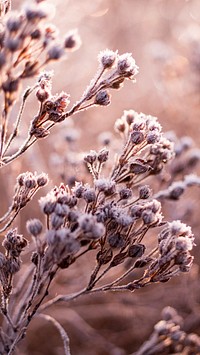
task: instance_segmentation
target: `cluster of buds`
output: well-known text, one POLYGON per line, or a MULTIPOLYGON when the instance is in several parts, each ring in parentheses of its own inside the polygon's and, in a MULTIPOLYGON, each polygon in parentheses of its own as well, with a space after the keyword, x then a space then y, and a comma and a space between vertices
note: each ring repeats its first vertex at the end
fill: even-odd
POLYGON ((2 224, 1 232, 7 229, 11 224, 18 214, 21 209, 24 208, 40 188, 44 187, 48 182, 48 175, 44 173, 39 174, 35 173, 28 172, 20 174, 17 178, 17 182, 15 186, 15 193, 13 197, 12 203, 5 215, 0 218, 0 224, 2 224))
MULTIPOLYGON (((8 298, 12 290, 12 276, 20 270, 21 262, 20 255, 23 250, 27 246, 28 242, 23 236, 18 234, 16 229, 12 229, 6 234, 2 244, 5 250, 5 255, 2 253, 0 253, 0 280, 2 287, 3 292, 3 296, 4 302, 8 298)), ((5 304, 2 304, 3 310, 5 313, 5 304)))
POLYGON ((141 113, 138 113, 132 110, 124 111, 124 115, 116 121, 115 129, 125 137, 126 143, 120 156, 116 167, 113 172, 113 178, 118 182, 126 182, 130 184, 133 184, 153 174, 158 174, 162 169, 164 164, 166 163, 174 157, 174 147, 171 141, 163 137, 161 126, 155 117, 141 113))
POLYGON ((190 269, 193 262, 193 257, 190 252, 193 248, 194 244, 194 237, 191 231, 190 227, 179 221, 174 221, 167 224, 167 226, 159 233, 158 238, 158 247, 159 255, 156 259, 150 266, 145 274, 146 282, 166 282, 172 277, 182 272, 188 272, 190 269))
MULTIPOLYGON (((45 121, 58 122, 64 120, 61 118, 68 103, 68 94, 62 93, 56 96, 51 95, 50 79, 49 74, 45 74, 40 75, 41 71, 48 64, 53 61, 57 61, 64 57, 66 52, 78 49, 81 43, 77 30, 68 32, 63 39, 59 39, 56 27, 50 24, 46 24, 46 20, 54 14, 54 8, 52 4, 48 4, 44 1, 33 0, 20 11, 12 12, 11 10, 2 20, 2 26, 0 36, 0 46, 1 50, 0 57, 1 89, 4 105, 2 113, 3 118, 1 130, 0 157, 3 165, 18 157, 27 149, 32 138, 37 138, 46 137, 48 132, 42 125, 45 121), (11 149, 11 144, 19 133, 19 127, 26 100, 35 89, 37 89, 36 95, 41 105, 38 115, 34 119, 30 128, 29 139, 15 152, 11 149), (9 119, 11 110, 19 96, 22 80, 33 77, 39 74, 40 76, 38 81, 33 87, 26 90, 23 97, 21 109, 15 124, 14 130, 10 129, 9 124, 9 119)), ((1 10, 6 13, 8 8, 1 10)), ((16 151, 16 144, 14 149, 16 151)))
POLYGON ((154 355, 167 354, 184 354, 188 355, 197 354, 200 352, 200 337, 193 333, 186 333, 183 329, 182 331, 183 320, 177 313, 175 309, 171 307, 165 307, 162 312, 162 320, 155 324, 153 333, 150 337, 141 347, 134 355, 149 355, 156 354, 154 355))

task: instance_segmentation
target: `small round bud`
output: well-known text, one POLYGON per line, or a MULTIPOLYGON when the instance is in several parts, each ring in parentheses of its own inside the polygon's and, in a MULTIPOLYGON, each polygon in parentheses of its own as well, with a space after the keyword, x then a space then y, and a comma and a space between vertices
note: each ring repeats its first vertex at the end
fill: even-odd
POLYGON ((126 126, 123 120, 122 119, 118 119, 115 123, 115 130, 121 133, 123 133, 125 131, 126 127, 126 126))
POLYGON ((97 155, 97 160, 101 163, 106 162, 108 159, 109 152, 108 149, 104 148, 100 150, 97 155))
POLYGON ((159 142, 161 136, 160 132, 156 132, 152 131, 148 133, 146 139, 148 144, 153 144, 159 142))
POLYGON ((123 237, 120 233, 115 233, 117 234, 113 234, 108 237, 108 242, 111 248, 120 248, 124 246, 125 245, 125 241, 123 237))
POLYGON ((48 59, 49 60, 58 60, 62 57, 64 53, 64 49, 58 44, 54 44, 56 45, 51 46, 48 51, 47 53, 48 59))
POLYGON ((105 69, 110 68, 114 65, 115 62, 117 57, 117 53, 111 50, 107 50, 109 49, 105 50, 101 52, 100 52, 98 57, 99 61, 105 69))
POLYGON ((14 52, 18 51, 21 47, 22 43, 20 40, 21 39, 15 38, 7 38, 5 41, 5 48, 9 50, 10 52, 14 52))
POLYGON ((14 16, 10 16, 12 17, 9 17, 7 21, 6 26, 8 30, 8 31, 13 32, 17 32, 20 28, 22 24, 22 21, 20 17, 14 16))
POLYGON ((32 219, 32 220, 27 221, 26 227, 28 232, 35 237, 36 237, 41 234, 43 226, 40 220, 36 219, 32 219))
POLYGON ((57 230, 58 229, 62 226, 64 222, 64 218, 62 216, 55 214, 54 213, 51 217, 51 222, 52 228, 57 230))
POLYGON ((139 257, 141 257, 144 253, 146 248, 145 247, 143 244, 137 244, 135 245, 131 245, 128 250, 128 256, 132 258, 139 257))
POLYGON ((183 194, 185 190, 185 186, 183 182, 174 182, 169 189, 169 198, 173 200, 178 200, 182 194, 183 194))
POLYGON ((84 161, 87 163, 92 164, 96 161, 97 157, 97 155, 96 151, 91 150, 84 158, 84 161))
POLYGON ((138 68, 136 64, 135 65, 135 61, 133 58, 131 53, 126 53, 122 55, 121 54, 118 58, 118 62, 117 65, 118 73, 125 76, 132 76, 137 74, 138 72, 138 68))
POLYGON ((49 181, 48 179, 48 175, 44 173, 43 173, 38 176, 37 177, 37 183, 39 187, 41 187, 45 186, 48 182, 49 181))
POLYGON ((148 209, 142 212, 142 219, 144 223, 144 224, 148 225, 152 224, 156 222, 156 217, 155 213, 154 213, 149 209, 148 209))
POLYGON ((130 136, 130 139, 132 143, 136 145, 141 144, 144 140, 144 134, 140 131, 133 131, 130 136))
POLYGON ((110 100, 111 96, 108 92, 107 90, 102 90, 100 91, 96 94, 94 103, 98 105, 105 106, 109 105, 111 101, 110 100))
POLYGON ((25 180, 25 184, 26 188, 31 189, 35 188, 37 185, 36 179, 34 178, 28 178, 26 179, 25 180))
POLYGON ((132 195, 132 190, 128 188, 124 188, 120 190, 119 193, 120 199, 122 200, 130 198, 132 195))
POLYGON ((139 189, 139 195, 140 199, 148 199, 150 197, 151 193, 151 188, 150 190, 149 186, 145 185, 143 187, 142 185, 139 189))
POLYGON ((149 167, 138 162, 138 164, 136 161, 135 163, 131 163, 129 167, 131 173, 135 174, 136 175, 142 174, 147 172, 149 169, 149 167))
POLYGON ((33 40, 37 40, 40 39, 42 34, 40 29, 36 29, 30 34, 32 35, 30 35, 33 40))
POLYGON ((38 101, 43 102, 44 102, 49 98, 50 94, 50 92, 48 90, 44 89, 38 89, 36 93, 36 98, 37 96, 38 101))
POLYGON ((141 218, 141 216, 143 211, 143 207, 140 205, 135 205, 131 207, 130 212, 131 217, 135 218, 133 219, 137 219, 141 218))
POLYGON ((81 198, 83 193, 85 189, 85 188, 81 183, 77 183, 77 181, 74 188, 73 187, 73 192, 77 198, 81 198))
POLYGON ((81 45, 81 39, 77 31, 78 30, 72 30, 74 31, 70 31, 66 36, 64 43, 64 48, 68 50, 73 51, 77 50, 81 45))
POLYGON ((88 203, 94 202, 96 200, 96 196, 95 191, 93 188, 88 188, 83 192, 82 196, 84 200, 88 203))

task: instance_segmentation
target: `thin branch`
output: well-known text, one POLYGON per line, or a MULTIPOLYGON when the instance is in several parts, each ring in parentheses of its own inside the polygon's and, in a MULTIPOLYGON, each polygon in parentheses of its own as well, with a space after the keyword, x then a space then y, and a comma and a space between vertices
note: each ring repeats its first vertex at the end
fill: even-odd
POLYGON ((49 321, 56 327, 59 332, 63 342, 64 348, 64 353, 65 355, 69 355, 71 354, 69 344, 69 338, 65 330, 58 321, 57 321, 52 317, 48 315, 42 314, 37 314, 37 316, 38 316, 45 319, 45 320, 49 321))

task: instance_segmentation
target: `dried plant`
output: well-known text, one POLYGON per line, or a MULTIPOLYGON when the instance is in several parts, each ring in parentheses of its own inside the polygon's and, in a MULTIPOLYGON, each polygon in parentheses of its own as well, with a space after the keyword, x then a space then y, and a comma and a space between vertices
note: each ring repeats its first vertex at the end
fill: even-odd
POLYGON ((143 346, 133 355, 148 355, 161 354, 165 355, 170 354, 178 354, 189 355, 198 354, 200 351, 200 337, 193 333, 187 334, 183 329, 183 320, 178 314, 174 308, 170 307, 165 307, 162 312, 162 319, 154 326, 154 330, 148 341, 143 344, 143 346))
MULTIPOLYGON (((8 229, 14 222, 21 209, 27 206, 37 191, 48 183, 48 174, 24 172, 18 176, 11 205, 1 219, 1 233, 5 232, 3 242, 4 252, 0 253, 1 311, 4 318, 0 329, 0 354, 12 354, 25 335, 28 327, 34 316, 40 316, 53 323, 59 331, 63 341, 63 353, 70 354, 69 339, 66 332, 57 320, 42 312, 59 302, 68 302, 82 295, 106 291, 134 291, 151 284, 165 282, 175 276, 189 271, 193 261, 192 251, 194 244, 194 237, 190 227, 178 220, 168 222, 164 220, 161 209, 161 201, 165 199, 178 200, 188 186, 200 184, 199 178, 194 175, 188 175, 187 167, 191 166, 192 157, 188 153, 188 164, 181 164, 180 157, 189 147, 185 140, 179 147, 163 135, 161 126, 155 117, 130 110, 124 112, 122 117, 116 121, 115 128, 121 138, 112 151, 112 144, 97 151, 93 150, 85 155, 83 161, 87 166, 91 176, 86 175, 87 182, 77 181, 71 188, 62 182, 39 200, 41 211, 41 220, 34 218, 27 222, 27 230, 32 239, 28 248, 32 252, 31 260, 22 266, 22 255, 29 242, 15 227, 8 229), (61 269, 67 269, 86 254, 93 257, 93 268, 88 275, 88 282, 82 289, 72 294, 61 295, 48 299, 50 286, 61 269), (165 179, 164 166, 169 164, 170 180, 165 179), (153 193, 154 182, 160 180, 160 189, 153 193), (153 242, 149 244, 146 240, 147 233, 153 235, 153 242), (175 158, 179 163, 169 163, 175 158), (145 184, 147 178, 150 185, 145 184), (180 181, 176 178, 181 175, 180 181)), ((38 139, 47 137, 53 127, 76 113, 94 106, 108 106, 111 100, 110 89, 121 89, 126 79, 135 81, 138 68, 130 53, 121 54, 107 49, 99 54, 99 69, 78 102, 69 107, 70 102, 68 93, 63 92, 52 96, 52 72, 43 71, 46 65, 63 57, 66 50, 70 51, 79 48, 80 38, 76 32, 69 32, 62 42, 56 37, 56 29, 51 25, 44 25, 47 15, 45 2, 37 0, 18 13, 8 12, 8 2, 3 3, 1 10, 2 22, 0 41, 1 48, 0 59, 2 106, 0 149, 1 168, 23 155, 38 139), (24 137, 20 132, 24 112, 29 96, 35 94, 36 103, 39 107, 24 137), (24 92, 20 109, 13 128, 10 119, 14 106, 19 100, 20 86, 25 78, 31 78, 37 76, 36 82, 24 92)), ((146 350, 150 346, 156 347, 161 338, 153 336, 153 346, 151 339, 145 346, 146 350)), ((141 350, 137 354, 152 354, 141 350)))

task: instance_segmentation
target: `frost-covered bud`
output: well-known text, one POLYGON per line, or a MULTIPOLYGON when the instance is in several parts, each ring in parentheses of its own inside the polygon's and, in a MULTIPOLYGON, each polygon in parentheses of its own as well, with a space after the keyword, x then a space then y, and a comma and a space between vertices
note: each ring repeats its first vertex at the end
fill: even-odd
POLYGON ((25 10, 25 14, 27 21, 31 22, 32 23, 36 23, 41 20, 47 17, 47 13, 42 9, 36 8, 38 7, 34 8, 33 6, 28 7, 28 5, 25 10))
POLYGON ((98 239, 104 235, 105 231, 105 226, 101 223, 97 222, 97 221, 96 217, 90 214, 82 214, 78 219, 79 226, 82 230, 84 233, 84 238, 93 239, 98 239))
POLYGON ((22 46, 22 41, 18 38, 7 38, 4 43, 6 49, 13 53, 19 50, 22 46))
POLYGON ((89 164, 93 164, 97 159, 97 155, 96 151, 92 150, 84 157, 84 161, 89 164))
POLYGON ((132 190, 128 188, 124 188, 119 191, 119 195, 121 200, 128 199, 132 197, 132 190))
POLYGON ((125 109, 123 117, 124 116, 126 120, 126 122, 127 122, 129 126, 133 123, 137 114, 134 110, 130 110, 126 111, 125 109))
POLYGON ((138 162, 131 163, 129 166, 130 172, 136 175, 143 174, 150 170, 149 166, 143 164, 138 161, 138 162))
POLYGON ((99 61, 105 69, 110 68, 113 66, 116 60, 117 56, 117 52, 112 51, 112 50, 107 49, 99 53, 98 57, 99 61))
POLYGON ((140 199, 147 199, 149 198, 151 194, 151 190, 149 186, 145 185, 140 187, 139 188, 139 195, 140 199))
POLYGON ((81 184, 83 183, 76 182, 74 188, 73 186, 73 191, 74 195, 78 198, 81 198, 83 193, 85 189, 85 187, 81 184))
POLYGON ((53 229, 58 229, 63 225, 64 221, 64 220, 63 216, 61 216, 57 214, 53 213, 51 217, 51 224, 53 229))
POLYGON ((156 213, 161 211, 161 204, 158 200, 154 199, 155 200, 150 201, 148 205, 148 209, 149 208, 151 209, 153 213, 156 213))
POLYGON ((38 89, 36 93, 36 96, 39 102, 44 102, 48 99, 50 95, 50 91, 46 89, 38 89))
POLYGON ((37 186, 37 182, 35 177, 32 177, 30 176, 26 178, 24 182, 26 187, 26 188, 31 189, 33 189, 37 186))
POLYGON ((157 221, 156 214, 151 211, 153 210, 148 209, 146 211, 145 209, 142 213, 142 219, 144 223, 144 224, 149 225, 150 225, 156 222, 157 221))
POLYGON ((149 144, 153 144, 159 142, 159 141, 161 137, 161 136, 160 132, 155 131, 151 131, 147 134, 146 139, 147 143, 149 144))
POLYGON ((133 76, 137 74, 138 72, 138 68, 136 64, 135 65, 135 61, 133 58, 131 53, 126 53, 119 56, 118 55, 118 59, 117 66, 118 72, 120 75, 129 76, 133 76))
POLYGON ((40 220, 38 219, 34 219, 27 221, 26 226, 28 232, 35 237, 36 237, 41 234, 43 226, 40 220))
POLYGON ((174 182, 169 188, 169 198, 174 200, 178 200, 183 193, 184 193, 185 189, 185 184, 181 181, 177 182, 174 182))
POLYGON ((111 248, 122 248, 125 244, 125 240, 123 236, 119 233, 117 233, 110 235, 108 238, 108 242, 111 248))
POLYGON ((68 50, 73 51, 77 50, 81 45, 81 39, 79 35, 77 30, 73 30, 69 32, 68 32, 64 41, 64 48, 68 50))
POLYGON ((135 218, 133 219, 137 219, 141 218, 142 213, 144 209, 143 206, 139 205, 135 205, 130 208, 130 213, 131 217, 135 218))
POLYGON ((122 211, 119 210, 117 216, 114 217, 116 222, 121 226, 124 227, 128 227, 133 221, 132 217, 124 213, 126 212, 122 211))
POLYGON ((121 119, 117 119, 115 123, 115 130, 118 132, 123 133, 125 131, 126 127, 126 126, 123 120, 121 119))
POLYGON ((172 307, 169 306, 165 307, 162 311, 162 319, 164 319, 166 321, 173 320, 173 322, 175 318, 178 318, 179 319, 179 323, 183 322, 182 321, 182 319, 179 315, 178 317, 177 311, 172 307))
POLYGON ((128 250, 128 256, 132 258, 139 257, 141 257, 144 253, 146 248, 145 247, 143 244, 134 244, 136 245, 131 245, 128 250))
POLYGON ((108 160, 109 150, 105 148, 104 148, 100 150, 97 155, 97 160, 101 163, 103 163, 107 161, 108 160))
POLYGON ((95 97, 94 103, 98 105, 105 106, 109 105, 111 101, 110 100, 111 96, 107 90, 102 90, 98 92, 95 97))
POLYGON ((72 210, 70 211, 69 212, 68 217, 68 221, 71 222, 76 222, 79 216, 79 212, 77 211, 72 210))
POLYGON ((133 131, 130 136, 130 139, 133 144, 137 145, 142 143, 143 142, 145 138, 144 139, 144 134, 140 131, 133 131))
POLYGON ((85 189, 85 190, 82 195, 83 199, 88 203, 94 202, 96 199, 96 194, 94 189, 92 188, 89 188, 85 189))
POLYGON ((12 17, 9 17, 6 23, 6 26, 9 32, 17 32, 20 28, 22 24, 22 19, 20 17, 14 16, 10 16, 12 17))
POLYGON ((30 35, 30 36, 33 40, 37 40, 41 38, 42 34, 41 30, 39 29, 35 29, 30 35))
POLYGON ((114 192, 115 194, 116 188, 116 182, 112 180, 106 179, 97 179, 99 180, 95 180, 95 186, 99 191, 104 192, 105 195, 108 196, 113 194, 114 192))
POLYGON ((55 243, 56 239, 56 230, 51 230, 53 229, 49 230, 48 230, 45 235, 45 238, 48 245, 53 245, 55 243))
POLYGON ((49 181, 48 176, 46 173, 43 173, 37 176, 37 183, 39 187, 41 187, 45 186, 48 182, 49 181))
POLYGON ((69 207, 67 205, 59 203, 57 203, 55 207, 54 212, 57 216, 64 217, 66 217, 68 215, 69 211, 69 207))
POLYGON ((47 59, 50 60, 58 60, 63 56, 64 52, 64 51, 63 47, 58 44, 54 44, 56 45, 53 45, 48 49, 47 54, 47 59))
POLYGON ((154 327, 154 329, 158 334, 159 335, 166 335, 168 333, 171 326, 171 325, 166 322, 165 320, 163 320, 159 321, 154 327))
POLYGON ((54 212, 56 205, 56 203, 55 198, 51 192, 50 193, 45 196, 46 197, 41 197, 39 201, 39 204, 41 208, 42 212, 48 215, 52 214, 54 212))
POLYGON ((193 240, 187 237, 181 237, 181 236, 177 238, 175 245, 176 250, 183 251, 189 251, 193 249, 193 240))

